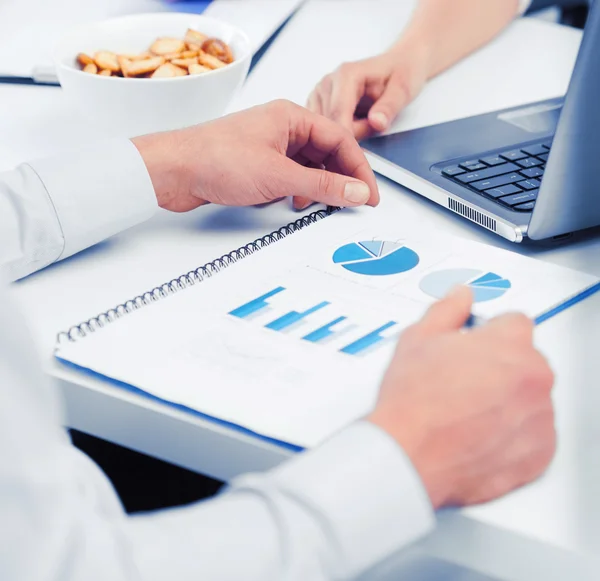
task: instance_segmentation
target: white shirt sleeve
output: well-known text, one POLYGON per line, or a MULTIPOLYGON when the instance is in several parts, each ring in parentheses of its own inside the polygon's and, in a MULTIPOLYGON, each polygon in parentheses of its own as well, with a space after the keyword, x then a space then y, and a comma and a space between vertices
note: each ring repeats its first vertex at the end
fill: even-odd
POLYGON ((24 164, 15 170, 0 175, 0 273, 12 280, 20 278, 103 240, 152 216, 158 206, 152 184, 141 155, 129 140, 110 140, 54 157, 24 164))
POLYGON ((25 332, 25 325, 0 289, 0 328, 11 332, 0 333, 0 510, 0 578, 15 581, 107 581, 209 580, 214 581, 330 581, 353 577, 432 529, 435 519, 426 493, 408 458, 389 436, 365 421, 343 431, 316 450, 305 453, 269 473, 244 477, 233 482, 229 489, 216 499, 174 510, 133 517, 126 516, 108 480, 90 460, 72 447, 60 426, 60 407, 54 392, 45 380, 25 332))

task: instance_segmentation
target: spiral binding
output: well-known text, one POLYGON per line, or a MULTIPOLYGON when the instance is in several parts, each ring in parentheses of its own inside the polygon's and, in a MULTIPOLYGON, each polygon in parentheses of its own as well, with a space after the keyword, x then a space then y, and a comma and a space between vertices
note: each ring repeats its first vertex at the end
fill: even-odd
POLYGON ((57 346, 79 340, 132 312, 210 278, 222 270, 266 247, 287 237, 292 234, 301 230, 340 210, 336 207, 328 207, 327 209, 316 211, 288 224, 273 232, 191 271, 123 303, 111 309, 70 328, 66 331, 60 332, 57 336, 57 346))

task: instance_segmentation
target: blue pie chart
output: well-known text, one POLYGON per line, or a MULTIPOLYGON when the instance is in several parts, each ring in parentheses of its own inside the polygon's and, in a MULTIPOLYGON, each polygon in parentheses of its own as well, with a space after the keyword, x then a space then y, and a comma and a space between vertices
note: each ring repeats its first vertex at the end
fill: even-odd
POLYGON ((464 285, 469 287, 473 293, 475 302, 485 302, 503 297, 513 286, 509 280, 493 272, 476 269, 449 269, 434 272, 421 279, 420 288, 425 294, 437 299, 444 298, 455 286, 464 285))
POLYGON ((400 242, 378 241, 373 240, 349 243, 337 249, 332 258, 333 262, 354 273, 370 276, 379 276, 399 274, 413 269, 419 262, 418 254, 400 242))

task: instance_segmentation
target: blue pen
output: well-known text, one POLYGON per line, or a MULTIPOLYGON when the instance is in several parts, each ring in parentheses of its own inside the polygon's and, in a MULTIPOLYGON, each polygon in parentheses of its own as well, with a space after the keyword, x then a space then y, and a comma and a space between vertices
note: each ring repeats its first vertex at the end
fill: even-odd
POLYGON ((486 321, 485 319, 476 315, 472 313, 471 313, 468 318, 463 327, 465 329, 470 329, 478 327, 483 325, 486 321))

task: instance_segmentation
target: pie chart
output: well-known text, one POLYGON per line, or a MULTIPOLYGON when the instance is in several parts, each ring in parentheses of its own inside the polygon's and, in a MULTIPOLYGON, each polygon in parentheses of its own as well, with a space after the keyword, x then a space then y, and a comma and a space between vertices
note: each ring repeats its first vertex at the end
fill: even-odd
POLYGON ((372 240, 349 243, 337 249, 332 258, 333 262, 354 273, 370 276, 378 276, 398 274, 411 270, 420 263, 418 254, 400 242, 377 241, 372 240))
POLYGON ((445 297, 455 286, 460 285, 468 286, 473 292, 475 302, 483 302, 493 300, 501 297, 509 291, 512 285, 510 281, 495 273, 476 269, 450 269, 431 273, 422 279, 420 284, 420 288, 423 292, 432 297, 438 299, 445 297))

